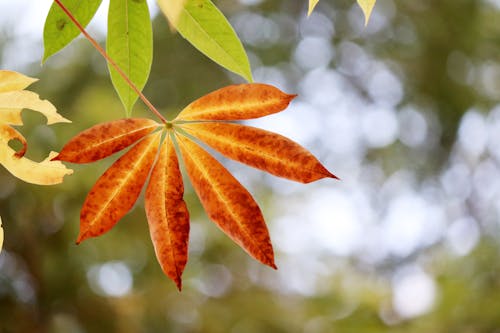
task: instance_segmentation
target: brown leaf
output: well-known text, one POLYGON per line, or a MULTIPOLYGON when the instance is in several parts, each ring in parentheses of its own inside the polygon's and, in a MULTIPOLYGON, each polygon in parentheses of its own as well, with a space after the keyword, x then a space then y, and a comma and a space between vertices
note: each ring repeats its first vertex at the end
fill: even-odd
POLYGON ((256 118, 272 114, 281 111, 287 107, 290 102, 296 95, 289 95, 270 85, 255 83, 247 84, 233 85, 219 89, 200 98, 190 104, 180 112, 176 119, 181 121, 218 120, 239 120, 256 118))
POLYGON ((178 161, 173 143, 168 133, 152 172, 145 196, 145 207, 148 220, 151 238, 153 242, 157 258, 165 274, 175 282, 180 291, 182 287, 181 276, 187 262, 188 256, 189 222, 189 214, 183 198, 184 188, 178 161))
POLYGON ((54 160, 59 160, 74 163, 87 163, 99 160, 109 156, 127 147, 153 131, 161 125, 151 119, 133 118, 128 118, 97 125, 90 128, 80 133, 74 137, 65 145, 60 153, 54 160))
POLYGON ((208 122, 209 123, 188 123, 180 125, 182 129, 204 142, 227 157, 281 177, 304 183, 308 183, 325 177, 338 178, 332 174, 306 149, 284 136, 253 127, 236 124, 208 122))
POLYGON ((257 260, 275 269, 273 250, 266 225, 260 209, 248 191, 215 159, 204 150, 189 139, 181 135, 176 135, 189 178, 201 202, 209 217, 231 238, 257 260))
POLYGON ((157 153, 161 132, 159 132, 145 138, 133 147, 113 164, 97 181, 89 193, 82 207, 80 218, 80 233, 77 240, 77 244, 90 237, 98 236, 108 231, 132 208, 137 199, 146 180, 157 153))

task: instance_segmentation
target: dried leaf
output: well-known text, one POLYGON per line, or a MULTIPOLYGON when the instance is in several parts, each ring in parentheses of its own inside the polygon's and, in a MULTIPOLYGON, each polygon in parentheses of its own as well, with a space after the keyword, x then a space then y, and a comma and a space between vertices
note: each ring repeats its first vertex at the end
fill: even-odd
POLYGON ((89 193, 83 205, 80 216, 80 233, 76 242, 79 243, 88 238, 98 236, 108 231, 132 208, 137 199, 146 180, 156 155, 159 143, 161 133, 159 132, 145 138, 133 147, 110 167, 97 181, 89 193))
POLYGON ((307 13, 308 17, 313 11, 316 5, 318 4, 319 0, 309 0, 308 9, 308 15, 307 13))
POLYGON ((237 120, 257 118, 275 113, 284 110, 296 95, 289 95, 270 85, 255 83, 250 84, 232 85, 212 92, 194 101, 181 111, 176 120, 186 121, 201 120, 237 120))
POLYGON ((71 139, 63 148, 60 154, 54 159, 74 163, 87 163, 96 161, 109 156, 127 147, 161 126, 156 122, 150 119, 136 118, 128 118, 97 125, 90 128, 80 133, 71 139))
POLYGON ((61 183, 65 175, 71 175, 74 171, 67 168, 60 162, 51 160, 58 154, 55 152, 51 152, 47 158, 41 162, 35 162, 24 157, 16 157, 16 152, 8 146, 0 149, 0 163, 11 173, 16 177, 26 182, 39 185, 51 185, 61 183))
POLYGON ((0 253, 2 250, 3 246, 4 234, 2 226, 2 220, 0 216, 0 253))
POLYGON ((0 92, 15 91, 24 89, 30 85, 39 79, 31 78, 29 77, 14 71, 4 70, 0 70, 0 92))
POLYGON ((187 262, 188 254, 189 224, 189 214, 185 203, 183 199, 184 187, 174 146, 171 138, 167 135, 151 175, 145 196, 145 208, 149 225, 150 233, 154 246, 157 258, 165 274, 175 282, 180 291, 182 286, 181 276, 187 262))
POLYGON ((357 0, 357 1, 363 12, 365 17, 365 26, 367 25, 370 18, 371 14, 376 2, 376 0, 357 0))
POLYGON ((181 135, 176 135, 189 178, 208 216, 231 238, 257 260, 276 269, 273 251, 269 235, 260 209, 248 191, 215 159, 204 150, 189 139, 181 135))
POLYGON ((184 9, 185 4, 187 0, 156 0, 159 6, 162 11, 167 17, 170 24, 173 29, 176 29, 180 16, 184 9))
POLYGON ((64 176, 72 173, 72 170, 68 169, 60 162, 53 162, 49 160, 57 153, 51 153, 47 159, 39 163, 35 162, 23 157, 27 148, 27 144, 25 138, 17 131, 8 125, 23 125, 21 115, 22 109, 29 109, 42 113, 47 119, 47 123, 50 124, 69 121, 57 113, 55 107, 49 102, 45 100, 40 100, 38 95, 30 91, 21 90, 36 80, 15 72, 9 71, 0 71, 0 163, 10 172, 15 176, 27 182, 42 185, 47 185, 56 184, 62 182, 64 176), (12 140, 17 140, 21 142, 23 146, 21 150, 17 152, 10 148, 9 143, 12 140))
POLYGON ((336 178, 306 149, 287 138, 278 134, 252 127, 236 124, 207 122, 209 123, 184 123, 180 127, 227 157, 268 172, 277 176, 304 183, 308 183, 325 177, 336 178))

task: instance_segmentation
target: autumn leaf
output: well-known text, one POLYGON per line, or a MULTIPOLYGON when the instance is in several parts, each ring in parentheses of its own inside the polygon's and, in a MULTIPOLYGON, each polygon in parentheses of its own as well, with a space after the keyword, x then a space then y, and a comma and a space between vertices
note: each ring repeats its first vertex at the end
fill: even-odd
POLYGON ((159 153, 158 159, 153 169, 145 197, 145 206, 151 238, 153 242, 157 258, 165 274, 172 279, 180 290, 182 285, 181 276, 187 262, 189 231, 189 214, 183 198, 184 188, 177 157, 173 142, 168 134, 159 153))
POLYGON ((304 148, 287 138, 278 134, 247 126, 237 124, 209 122, 201 123, 188 123, 180 125, 183 130, 196 137, 225 156, 235 160, 265 171, 277 176, 304 183, 308 183, 326 177, 336 178, 309 152, 304 148))
POLYGON ((150 119, 134 118, 127 118, 97 125, 82 132, 70 140, 62 149, 58 156, 53 160, 58 160, 75 163, 90 163, 107 157, 129 146, 161 126, 158 123, 150 119))
POLYGON ((167 17, 172 28, 176 29, 180 15, 182 14, 185 4, 187 0, 157 0, 157 2, 162 11, 167 17))
POLYGON ((376 0, 357 0, 357 1, 363 12, 365 16, 365 26, 367 25, 369 20, 374 6, 376 2, 376 0))
POLYGON ((2 250, 3 246, 4 234, 2 226, 2 220, 0 216, 0 253, 2 250))
MULTIPOLYGON (((364 14, 365 18, 365 27, 368 23, 374 6, 375 6, 376 0, 357 0, 358 5, 360 6, 364 14)), ((317 4, 318 4, 319 0, 309 0, 308 5, 308 16, 311 14, 317 4)))
POLYGON ((217 90, 202 97, 191 103, 179 113, 175 120, 180 121, 223 120, 240 120, 257 118, 272 114, 284 110, 296 95, 289 95, 270 85, 255 83, 249 84, 233 85, 217 90))
POLYGON ((185 137, 177 135, 182 155, 191 182, 208 216, 231 238, 257 260, 276 269, 274 261, 274 254, 266 225, 260 209, 248 191, 214 158, 193 142, 185 137))
POLYGON ((49 102, 45 100, 40 100, 38 95, 30 91, 23 90, 37 79, 27 77, 17 72, 1 70, 0 73, 0 163, 11 173, 18 178, 27 182, 35 184, 44 185, 56 184, 62 182, 64 176, 72 173, 72 170, 66 168, 61 162, 51 161, 56 153, 51 152, 48 158, 41 162, 34 162, 24 157, 27 147, 27 141, 18 131, 10 126, 23 125, 21 115, 22 109, 30 109, 38 112, 44 115, 47 119, 47 124, 51 124, 69 121, 57 113, 55 107, 49 102), (8 145, 11 140, 17 140, 22 144, 22 148, 17 152, 8 145))
POLYGON ((113 164, 98 180, 89 193, 83 205, 80 216, 80 233, 77 240, 77 244, 90 237, 98 236, 108 231, 132 208, 140 193, 146 180, 156 155, 160 139, 160 132, 143 139, 113 164))
POLYGON ((316 5, 318 4, 319 0, 309 0, 308 7, 308 14, 306 15, 310 16, 313 11, 316 5))
POLYGON ((289 139, 275 133, 244 125, 224 122, 261 117, 284 110, 295 96, 287 94, 272 86, 255 83, 229 86, 210 93, 188 105, 172 122, 165 121, 161 131, 151 133, 161 125, 151 120, 134 118, 114 121, 98 125, 82 132, 69 141, 55 159, 77 163, 86 163, 96 161, 134 144, 132 148, 113 164, 97 181, 84 202, 80 218, 80 233, 77 242, 102 234, 111 229, 131 208, 137 199, 152 167, 152 171, 145 195, 145 208, 151 237, 157 258, 164 273, 175 282, 180 291, 182 284, 181 276, 187 262, 189 231, 189 214, 183 198, 184 188, 175 147, 177 143, 189 178, 209 218, 225 233, 255 259, 275 269, 273 249, 262 212, 252 196, 225 167, 193 140, 197 139, 228 157, 278 176, 305 183, 327 177, 336 178, 306 149, 289 139), (164 138, 161 144, 160 136, 164 138))

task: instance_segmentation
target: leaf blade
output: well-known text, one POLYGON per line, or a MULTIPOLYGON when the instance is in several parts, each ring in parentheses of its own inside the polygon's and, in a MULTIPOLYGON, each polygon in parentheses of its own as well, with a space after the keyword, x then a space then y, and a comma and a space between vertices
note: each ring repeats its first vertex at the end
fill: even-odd
POLYGON ((0 216, 0 254, 3 248, 4 233, 3 231, 2 224, 2 220, 0 216))
MULTIPOLYGON (((51 56, 61 50, 80 34, 79 30, 58 5, 54 2, 50 9, 45 22, 43 34, 44 48, 44 53, 42 63, 46 61, 51 56)), ((86 27, 94 15, 101 4, 102 0, 88 0, 84 1, 76 0, 62 0, 62 2, 68 10, 70 10, 73 15, 83 27, 86 27)))
POLYGON ((357 2, 361 8, 364 14, 365 18, 365 26, 368 24, 371 14, 376 2, 376 0, 357 0, 357 2))
POLYGON ((48 125, 56 123, 69 123, 72 122, 58 114, 53 104, 46 100, 41 100, 38 94, 31 91, 21 90, 16 91, 11 91, 0 93, 0 108, 8 111, 6 112, 0 112, 0 121, 15 125, 18 125, 22 124, 21 113, 23 109, 29 109, 43 114, 47 119, 47 123, 48 125))
POLYGON ((29 77, 22 74, 14 71, 4 70, 0 70, 0 92, 6 92, 11 91, 22 90, 38 80, 39 79, 29 77))
POLYGON ((24 157, 16 157, 16 151, 7 146, 0 148, 0 163, 12 174, 16 177, 26 182, 38 185, 49 185, 58 184, 62 182, 65 175, 72 175, 73 170, 66 168, 60 161, 52 161, 52 158, 58 154, 55 152, 51 152, 47 158, 41 162, 37 163, 24 157))
POLYGON ((153 169, 149 183, 146 190, 145 199, 145 208, 151 237, 157 258, 165 274, 175 282, 180 291, 182 287, 181 276, 187 262, 188 256, 189 224, 189 214, 186 204, 183 199, 184 187, 174 146, 170 137, 167 133, 165 141, 161 148, 158 159, 153 169))
POLYGON ((308 7, 308 14, 306 15, 310 16, 314 9, 317 4, 318 4, 319 0, 309 0, 308 7))
MULTIPOLYGON (((147 1, 127 0, 111 0, 109 5, 108 18, 108 30, 106 46, 108 55, 113 59, 120 68, 138 88, 141 92, 146 83, 150 73, 153 56, 153 48, 152 27, 147 1)), ((133 107, 138 98, 136 93, 120 75, 114 67, 108 63, 108 67, 113 85, 119 96, 125 108, 127 116, 130 116, 133 107)))
POLYGON ((285 109, 296 95, 290 95, 283 92, 274 86, 258 83, 252 83, 248 84, 231 85, 212 92, 198 99, 191 103, 179 113, 175 120, 187 121, 202 120, 239 120, 256 118, 279 112, 285 109))
POLYGON ((159 124, 151 119, 143 118, 127 118, 96 125, 80 133, 68 141, 59 154, 54 160, 59 160, 74 163, 90 163, 107 157, 131 145, 158 128, 159 124))
POLYGON ((209 0, 186 0, 183 8, 180 14, 177 12, 176 7, 169 5, 169 0, 158 0, 158 5, 167 18, 176 28, 180 34, 196 48, 212 60, 227 69, 241 76, 251 83, 253 81, 248 57, 238 36, 228 21, 216 6, 209 0))
POLYGON ((278 134, 253 127, 243 125, 227 123, 194 123, 182 124, 181 128, 227 157, 277 176, 303 183, 308 183, 326 177, 337 178, 324 167, 308 150, 291 140, 278 134))
POLYGON ((77 240, 77 244, 90 237, 96 237, 108 231, 132 208, 140 193, 148 175, 155 158, 160 138, 160 132, 145 138, 134 146, 125 154, 116 161, 97 181, 87 196, 80 213, 80 232, 77 240))
POLYGON ((191 182, 205 210, 212 221, 225 233, 251 256, 266 265, 275 268, 274 255, 268 231, 260 209, 249 192, 213 157, 195 143, 183 135, 176 134, 184 163, 191 182))

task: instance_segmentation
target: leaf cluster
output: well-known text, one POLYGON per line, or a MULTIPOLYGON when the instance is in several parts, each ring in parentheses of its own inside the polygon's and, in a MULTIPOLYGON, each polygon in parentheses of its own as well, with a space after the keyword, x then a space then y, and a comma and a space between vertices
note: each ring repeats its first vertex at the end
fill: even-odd
POLYGON ((187 262, 189 230, 189 213, 183 198, 184 188, 175 146, 181 154, 189 179, 209 217, 219 228, 253 257, 268 266, 275 268, 273 249, 262 212, 251 195, 226 168, 197 143, 198 140, 227 157, 278 176, 304 183, 308 183, 325 177, 335 178, 312 154, 296 143, 278 134, 247 126, 229 122, 260 117, 278 112, 286 108, 295 95, 288 95, 272 86, 261 84, 245 84, 225 87, 200 98, 183 109, 173 121, 163 125, 149 119, 139 118, 123 119, 97 125, 77 135, 66 144, 55 160, 77 163, 90 163, 107 157, 127 147, 133 146, 111 166, 97 181, 87 196, 80 214, 80 232, 77 243, 91 237, 98 236, 108 231, 133 207, 150 173, 150 179, 146 189, 145 204, 150 233, 158 260, 164 272, 181 288, 181 275, 187 262))

